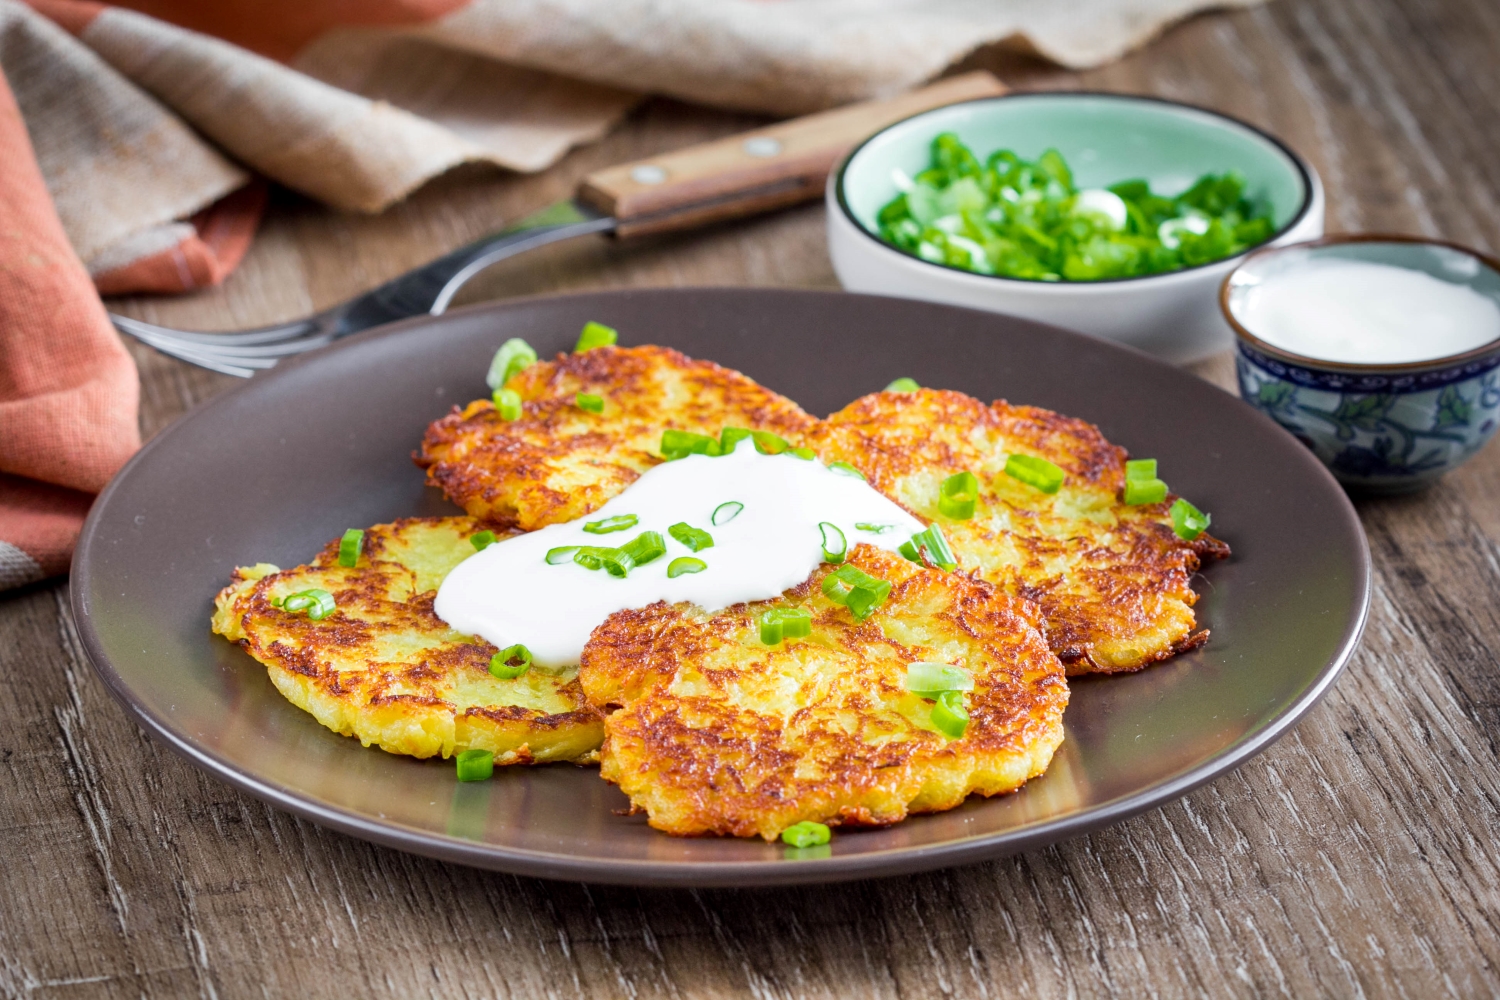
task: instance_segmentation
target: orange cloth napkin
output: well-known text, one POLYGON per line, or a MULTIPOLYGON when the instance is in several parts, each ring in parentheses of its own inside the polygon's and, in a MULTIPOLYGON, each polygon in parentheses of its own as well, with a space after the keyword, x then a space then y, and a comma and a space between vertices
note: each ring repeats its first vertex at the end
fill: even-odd
POLYGON ((138 382, 134 364, 112 328, 89 277, 65 235, 36 164, 24 122, 10 88, 0 78, 0 590, 64 572, 91 498, 140 445, 137 421, 138 382))

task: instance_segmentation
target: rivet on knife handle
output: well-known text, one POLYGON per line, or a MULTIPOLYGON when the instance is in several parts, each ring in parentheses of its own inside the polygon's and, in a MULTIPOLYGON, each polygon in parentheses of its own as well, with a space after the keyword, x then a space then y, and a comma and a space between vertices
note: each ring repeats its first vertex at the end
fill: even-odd
POLYGON ((828 174, 850 148, 884 126, 933 107, 1004 93, 1006 88, 989 73, 975 72, 947 79, 891 99, 871 101, 786 121, 765 128, 595 172, 584 179, 577 195, 584 203, 618 220, 617 235, 626 236, 686 228, 783 207, 820 196, 828 174))

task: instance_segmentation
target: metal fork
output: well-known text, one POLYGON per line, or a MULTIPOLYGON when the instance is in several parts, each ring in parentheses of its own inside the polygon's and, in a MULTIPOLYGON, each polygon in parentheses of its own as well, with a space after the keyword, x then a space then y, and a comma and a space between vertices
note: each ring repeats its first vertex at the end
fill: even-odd
POLYGON ((282 358, 320 348, 340 338, 379 325, 422 314, 441 315, 461 287, 479 271, 509 257, 546 244, 584 234, 608 232, 616 228, 616 220, 575 202, 563 202, 538 212, 506 230, 454 251, 350 300, 301 320, 238 332, 220 333, 178 330, 114 314, 110 317, 116 328, 163 353, 211 370, 243 378, 276 365, 282 358))

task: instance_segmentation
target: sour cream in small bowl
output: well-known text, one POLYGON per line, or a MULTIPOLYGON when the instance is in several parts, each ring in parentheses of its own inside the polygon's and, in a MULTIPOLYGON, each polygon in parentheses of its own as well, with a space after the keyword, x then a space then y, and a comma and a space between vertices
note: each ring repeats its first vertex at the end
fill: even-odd
POLYGON ((1471 457, 1493 436, 1500 421, 1500 260, 1455 244, 1402 236, 1347 235, 1253 252, 1225 279, 1220 292, 1220 307, 1237 337, 1237 373, 1241 396, 1302 440, 1346 487, 1371 492, 1404 492, 1424 487, 1471 457))

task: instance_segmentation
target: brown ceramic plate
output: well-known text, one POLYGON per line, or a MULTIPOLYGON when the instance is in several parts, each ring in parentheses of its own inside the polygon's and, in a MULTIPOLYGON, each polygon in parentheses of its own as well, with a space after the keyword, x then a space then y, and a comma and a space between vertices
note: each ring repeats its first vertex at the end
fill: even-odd
POLYGON ((73 566, 72 603, 85 646, 109 688, 143 725, 207 771, 282 808, 358 837, 461 863, 545 877, 638 884, 737 885, 821 881, 909 872, 989 858, 1072 837, 1173 799, 1241 763, 1287 731, 1332 683, 1357 641, 1368 606, 1369 555, 1360 523, 1340 488, 1309 452, 1258 412, 1205 382, 1128 349, 1006 316, 909 301, 833 293, 760 290, 641 290, 529 300, 479 307, 370 332, 259 377, 198 409, 153 439, 101 495, 83 531, 73 566), (592 770, 565 765, 503 770, 489 783, 457 784, 452 763, 395 757, 334 734, 279 697, 259 664, 208 631, 212 597, 238 563, 298 564, 345 529, 412 515, 454 513, 408 460, 429 421, 485 392, 483 377, 494 349, 507 337, 523 336, 544 356, 567 349, 590 318, 618 327, 624 344, 659 343, 734 367, 824 415, 902 375, 979 397, 1037 404, 1087 419, 1136 454, 1156 455, 1173 486, 1207 510, 1236 555, 1198 579, 1200 621, 1214 633, 1207 646, 1135 675, 1077 681, 1066 716, 1066 742, 1044 777, 1009 795, 872 831, 838 833, 830 847, 801 851, 757 841, 670 838, 616 812, 627 801, 592 770))

